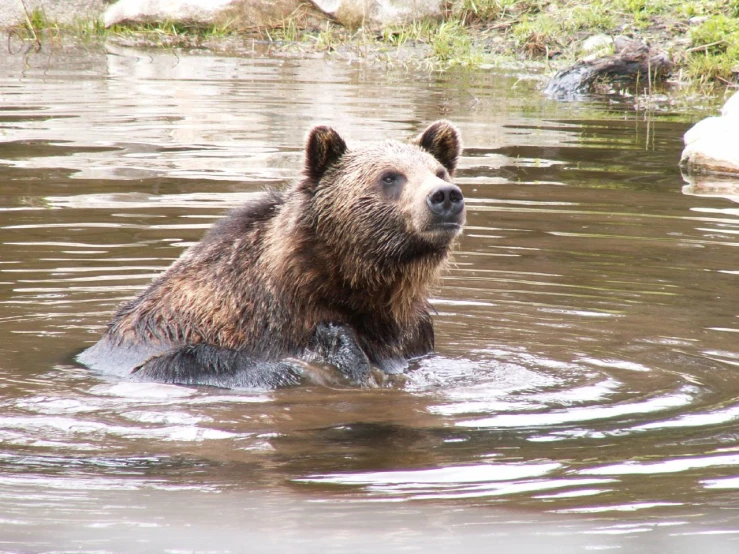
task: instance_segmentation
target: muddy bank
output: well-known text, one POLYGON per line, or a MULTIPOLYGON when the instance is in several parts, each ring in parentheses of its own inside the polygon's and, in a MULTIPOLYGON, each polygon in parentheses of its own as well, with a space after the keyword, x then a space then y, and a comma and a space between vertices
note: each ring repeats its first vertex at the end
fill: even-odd
MULTIPOLYGON (((35 41, 44 29, 85 39, 93 35, 127 46, 199 49, 238 56, 265 45, 278 55, 301 56, 332 55, 362 62, 401 63, 437 70, 458 66, 477 68, 512 65, 551 75, 582 60, 613 55, 613 39, 619 36, 642 42, 665 54, 674 71, 668 82, 705 88, 736 87, 739 52, 739 21, 735 7, 726 3, 687 5, 679 0, 663 0, 658 3, 637 3, 620 0, 604 5, 594 0, 584 0, 575 6, 560 0, 545 0, 535 3, 512 0, 502 9, 498 0, 454 1, 442 4, 439 16, 438 2, 421 2, 430 9, 420 15, 398 19, 389 10, 385 20, 358 19, 344 21, 333 8, 350 2, 248 1, 239 4, 243 9, 229 12, 227 17, 211 21, 178 20, 171 16, 155 18, 122 27, 122 19, 107 29, 102 25, 99 8, 101 0, 78 1, 89 9, 76 9, 73 25, 43 6, 63 3, 52 0, 16 0, 0 10, 26 5, 31 18, 16 18, 20 23, 9 32, 35 41)), ((399 0, 381 4, 391 6, 405 4, 399 0)), ((367 7, 373 2, 356 2, 367 7)), ((110 5, 111 11, 124 4, 110 5)), ((643 89, 630 92, 643 95, 643 89)), ((0 18, 0 26, 9 24, 0 18)))

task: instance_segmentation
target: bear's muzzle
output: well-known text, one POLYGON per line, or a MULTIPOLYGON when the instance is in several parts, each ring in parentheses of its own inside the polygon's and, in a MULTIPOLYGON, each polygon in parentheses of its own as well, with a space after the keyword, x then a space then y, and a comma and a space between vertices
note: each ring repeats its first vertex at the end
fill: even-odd
POLYGON ((450 183, 446 183, 431 190, 426 198, 426 203, 431 213, 430 226, 439 229, 439 228, 458 229, 464 224, 465 218, 465 208, 464 197, 461 190, 455 185, 450 183))

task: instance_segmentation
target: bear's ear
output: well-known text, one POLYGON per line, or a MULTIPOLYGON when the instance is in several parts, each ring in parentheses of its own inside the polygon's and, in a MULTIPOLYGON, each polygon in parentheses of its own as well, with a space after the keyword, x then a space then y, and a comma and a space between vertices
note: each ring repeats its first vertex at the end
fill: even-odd
POLYGON ((305 174, 315 183, 319 181, 327 169, 334 163, 343 156, 347 149, 346 143, 344 141, 334 129, 324 126, 317 126, 310 130, 306 143, 305 156, 305 174))
POLYGON ((434 156, 448 171, 451 176, 454 172, 458 158, 461 152, 461 140, 456 127, 446 120, 440 120, 433 123, 422 133, 412 141, 414 143, 434 156))

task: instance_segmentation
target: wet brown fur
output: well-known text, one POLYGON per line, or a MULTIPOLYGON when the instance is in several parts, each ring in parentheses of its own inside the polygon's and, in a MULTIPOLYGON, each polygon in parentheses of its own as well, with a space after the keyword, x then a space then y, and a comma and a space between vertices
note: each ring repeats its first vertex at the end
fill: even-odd
POLYGON ((200 242, 189 250, 137 298, 120 307, 105 335, 116 344, 152 344, 164 350, 178 345, 206 343, 247 352, 267 361, 301 354, 309 345, 311 337, 320 321, 346 325, 355 329, 360 345, 372 361, 425 354, 433 348, 433 333, 427 297, 446 263, 453 237, 424 229, 427 189, 452 176, 461 147, 455 128, 445 122, 437 122, 411 144, 391 141, 350 149, 331 128, 317 127, 311 132, 306 149, 306 166, 303 180, 283 192, 269 192, 220 221, 200 242), (398 198, 386 198, 377 183, 378 175, 391 168, 409 177, 398 198))

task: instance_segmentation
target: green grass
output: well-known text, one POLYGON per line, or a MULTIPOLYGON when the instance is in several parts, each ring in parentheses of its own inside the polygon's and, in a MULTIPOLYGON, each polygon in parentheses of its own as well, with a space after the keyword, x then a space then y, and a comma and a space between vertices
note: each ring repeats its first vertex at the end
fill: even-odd
POLYGON ((390 46, 398 47, 423 45, 427 46, 431 55, 437 66, 447 67, 460 66, 472 66, 479 65, 483 60, 483 52, 476 44, 468 28, 459 19, 453 19, 438 21, 427 19, 400 26, 389 26, 382 30, 378 37, 380 41, 390 46))
POLYGON ((167 37, 190 37, 211 38, 229 36, 235 32, 229 23, 205 27, 197 26, 190 26, 168 21, 157 23, 145 23, 133 25, 114 25, 106 30, 107 34, 119 35, 138 34, 167 37))
POLYGON ((529 58, 550 57, 552 53, 560 51, 565 44, 561 41, 566 39, 562 29, 561 21, 544 12, 533 15, 525 15, 512 29, 512 35, 516 44, 529 58))
POLYGON ((493 21, 499 19, 516 12, 522 8, 520 0, 462 0, 454 4, 454 14, 461 22, 466 24, 483 21, 493 21))
POLYGON ((688 51, 687 68, 688 76, 701 82, 720 81, 727 82, 733 79, 735 75, 739 70, 739 18, 726 16, 722 14, 710 17, 690 31, 691 47, 688 51))
POLYGON ((573 47, 573 37, 589 35, 607 32, 616 27, 616 17, 605 8, 608 4, 597 1, 569 5, 552 3, 549 9, 543 11, 526 13, 511 23, 511 34, 517 46, 530 58, 551 57, 556 54, 563 54, 569 58, 574 58, 576 51, 573 47))
POLYGON ((459 21, 452 20, 442 22, 431 31, 429 38, 434 57, 440 62, 450 66, 458 65, 467 66, 478 65, 482 59, 482 53, 476 49, 471 38, 466 29, 459 21))
POLYGON ((642 39, 657 47, 663 44, 688 79, 703 85, 711 83, 736 83, 739 66, 739 0, 456 0, 451 3, 450 16, 480 29, 500 29, 515 47, 518 53, 530 59, 546 59, 557 58, 572 61, 579 55, 577 46, 588 36, 603 33, 613 36, 620 34, 642 39))
POLYGON ((97 19, 76 19, 70 23, 62 25, 48 19, 42 9, 35 9, 26 13, 22 23, 7 30, 8 36, 17 39, 32 41, 36 43, 36 50, 40 49, 44 41, 56 41, 63 35, 70 35, 83 41, 102 36, 107 32, 101 20, 97 19))
POLYGON ((265 33, 270 41, 277 42, 296 42, 300 40, 302 34, 300 29, 299 29, 296 21, 291 19, 283 22, 278 26, 272 29, 265 29, 265 33))

